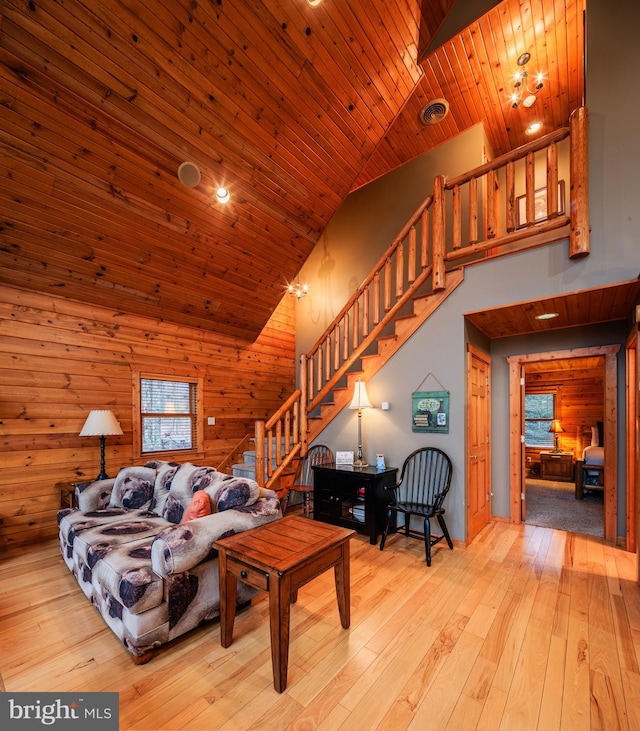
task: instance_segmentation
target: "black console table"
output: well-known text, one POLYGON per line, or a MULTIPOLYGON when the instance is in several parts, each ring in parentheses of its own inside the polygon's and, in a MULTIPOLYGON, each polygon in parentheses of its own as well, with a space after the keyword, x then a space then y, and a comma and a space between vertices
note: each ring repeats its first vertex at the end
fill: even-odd
POLYGON ((397 468, 378 470, 372 466, 362 468, 326 465, 313 465, 314 477, 314 519, 332 524, 350 528, 369 536, 371 544, 376 545, 378 534, 382 532, 386 519, 387 494, 384 487, 396 485, 397 468))

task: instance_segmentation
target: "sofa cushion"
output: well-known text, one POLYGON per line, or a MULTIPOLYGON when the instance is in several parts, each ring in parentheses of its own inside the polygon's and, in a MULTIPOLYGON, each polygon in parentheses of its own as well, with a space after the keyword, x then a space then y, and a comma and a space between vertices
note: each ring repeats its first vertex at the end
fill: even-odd
POLYGON ((199 490, 194 495, 191 502, 183 515, 181 522, 183 523, 190 520, 208 515, 211 513, 211 501, 209 496, 205 490, 199 490))
POLYGON ((166 502, 172 482, 174 476, 180 465, 174 462, 168 462, 159 460, 155 460, 146 463, 144 466, 154 469, 156 473, 153 498, 149 508, 159 515, 163 514, 166 502))
POLYGON ((162 512, 162 516, 171 523, 178 524, 182 521, 183 516, 191 501, 195 492, 205 488, 214 482, 219 474, 214 468, 194 465, 189 462, 179 466, 172 477, 169 491, 162 512))
POLYGON ((156 472, 153 468, 135 466, 122 468, 116 477, 109 504, 110 507, 122 507, 130 509, 145 509, 150 507, 153 498, 156 472))
POLYGON ((143 510, 131 510, 124 513, 116 520, 89 527, 75 533, 73 544, 74 554, 92 570, 99 561, 120 545, 150 537, 162 532, 170 524, 161 517, 149 511, 143 510))
POLYGON ((244 478, 218 473, 221 477, 210 486, 205 489, 211 499, 216 511, 221 512, 230 509, 243 507, 253 505, 258 499, 260 490, 256 481, 248 478, 244 478))

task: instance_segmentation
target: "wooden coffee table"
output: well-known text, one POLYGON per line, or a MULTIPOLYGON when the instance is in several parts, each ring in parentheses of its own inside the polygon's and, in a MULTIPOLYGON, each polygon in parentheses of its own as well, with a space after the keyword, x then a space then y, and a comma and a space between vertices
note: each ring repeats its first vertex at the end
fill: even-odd
POLYGON ((220 613, 221 645, 226 648, 232 644, 236 602, 237 579, 269 594, 270 628, 272 663, 275 689, 279 692, 285 691, 287 680, 290 622, 290 603, 296 601, 299 588, 328 569, 334 567, 338 606, 342 627, 346 629, 350 624, 350 557, 349 542, 355 531, 291 515, 256 528, 217 541, 212 545, 219 551, 220 613))

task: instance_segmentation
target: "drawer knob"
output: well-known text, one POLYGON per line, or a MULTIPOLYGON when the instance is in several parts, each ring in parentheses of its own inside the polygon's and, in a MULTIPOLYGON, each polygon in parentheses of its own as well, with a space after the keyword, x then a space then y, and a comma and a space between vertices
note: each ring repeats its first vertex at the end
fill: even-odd
POLYGON ((247 578, 247 572, 244 570, 243 569, 240 573, 240 576, 243 578, 247 578))

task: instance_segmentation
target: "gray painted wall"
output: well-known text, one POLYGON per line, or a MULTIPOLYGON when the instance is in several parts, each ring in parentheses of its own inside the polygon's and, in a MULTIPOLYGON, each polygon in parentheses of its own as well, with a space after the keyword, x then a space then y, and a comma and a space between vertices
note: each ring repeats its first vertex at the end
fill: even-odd
MULTIPOLYGON (((634 31, 640 26, 640 8, 618 0, 589 0, 587 94, 590 119, 590 163, 591 256, 577 261, 569 260, 567 241, 467 268, 463 284, 369 383, 369 393, 374 406, 390 401, 391 410, 374 409, 363 412, 364 455, 372 462, 377 452, 385 453, 389 465, 400 467, 405 456, 420 445, 432 444, 445 450, 453 460, 454 476, 447 504, 447 521, 453 538, 465 539, 465 435, 466 341, 483 344, 481 336, 465 327, 463 313, 636 278, 640 268, 640 252, 635 214, 640 187, 637 181, 640 158, 634 126, 638 110, 630 114, 628 88, 633 88, 632 69, 640 57, 634 31), (440 388, 429 372, 450 391, 450 433, 446 435, 415 434, 411 430, 411 395, 414 390, 440 388)), ((428 191, 435 173, 451 176, 479 165, 483 141, 482 131, 476 128, 352 194, 331 222, 323 238, 303 269, 302 278, 309 282, 311 293, 297 305, 298 352, 309 349, 428 191)), ((508 412, 508 370, 504 359, 510 354, 625 342, 624 328, 599 327, 562 331, 537 339, 506 338, 489 344, 492 358, 492 482, 494 515, 508 515, 509 473, 508 412)), ((357 414, 346 409, 328 426, 319 439, 336 449, 356 449, 357 414)), ((624 439, 619 439, 619 534, 624 535, 624 439)), ((619 432, 624 435, 624 368, 619 358, 619 432)))

